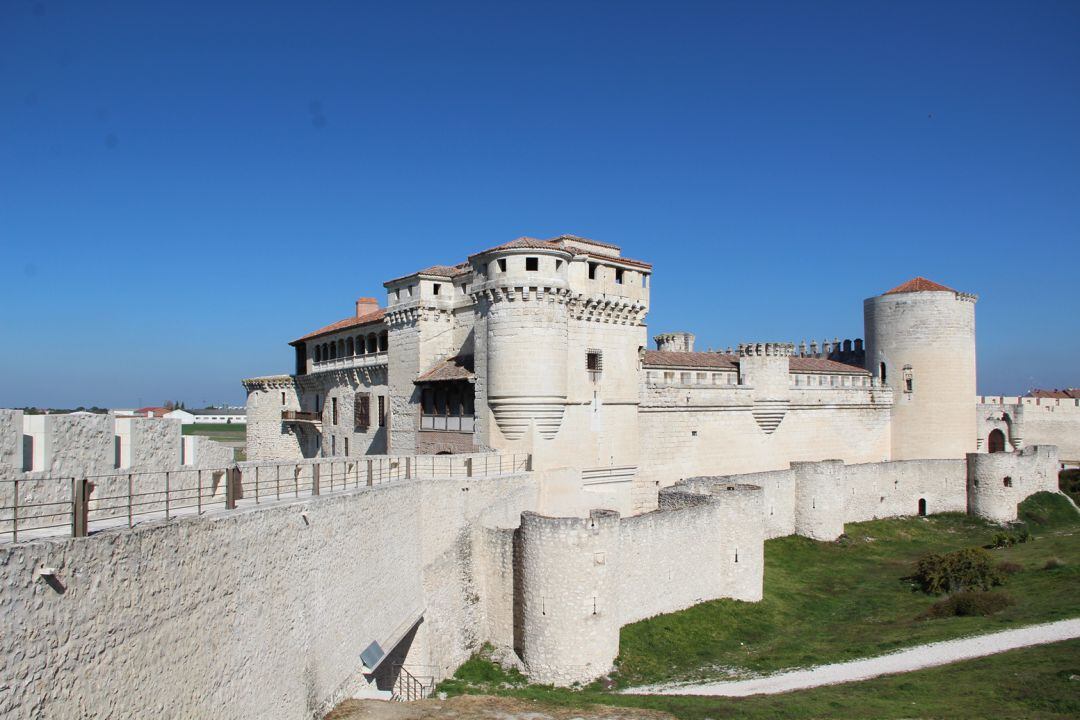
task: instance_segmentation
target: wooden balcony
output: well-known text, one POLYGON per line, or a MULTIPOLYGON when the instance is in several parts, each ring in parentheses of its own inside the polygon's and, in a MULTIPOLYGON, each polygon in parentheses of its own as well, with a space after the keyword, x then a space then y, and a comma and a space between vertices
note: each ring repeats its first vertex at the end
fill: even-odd
POLYGON ((321 425, 321 414, 313 412, 290 410, 282 410, 282 421, 288 423, 306 423, 316 425, 321 425))

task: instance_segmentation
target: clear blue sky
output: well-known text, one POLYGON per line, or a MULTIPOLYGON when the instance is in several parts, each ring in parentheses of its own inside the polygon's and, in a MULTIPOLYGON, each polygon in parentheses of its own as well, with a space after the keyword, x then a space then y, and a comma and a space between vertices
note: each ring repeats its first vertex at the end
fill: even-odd
POLYGON ((242 377, 291 369, 290 338, 348 315, 357 295, 383 296, 381 281, 523 235, 577 234, 623 245, 625 254, 655 263, 650 332, 692 329, 703 348, 747 341, 862 336, 862 300, 919 274, 978 295, 979 391, 1016 394, 1032 386, 1080 385, 1080 311, 1075 274, 1080 262, 1080 2, 544 3, 156 2, 0 0, 0 331, 0 406, 243 402, 242 377))

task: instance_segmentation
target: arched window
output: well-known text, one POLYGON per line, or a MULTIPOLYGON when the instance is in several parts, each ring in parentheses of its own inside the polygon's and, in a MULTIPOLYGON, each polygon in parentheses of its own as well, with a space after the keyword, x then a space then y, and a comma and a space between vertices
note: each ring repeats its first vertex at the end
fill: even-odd
POLYGON ((1005 452, 1005 436, 1001 429, 993 429, 988 436, 988 450, 990 453, 1005 452))
POLYGON ((356 349, 356 354, 361 355, 365 354, 365 341, 363 336, 358 336, 355 341, 356 349))
POLYGON ((379 337, 379 351, 388 351, 388 332, 383 330, 379 337))
POLYGON ((920 498, 918 502, 918 516, 926 516, 927 512, 927 504, 925 499, 920 498))
POLYGON ((337 342, 338 353, 338 357, 345 357, 345 343, 344 339, 339 339, 337 342))
POLYGON ((337 359, 337 344, 332 341, 329 345, 330 355, 330 359, 337 359))
POLYGON ((346 342, 346 356, 349 357, 353 356, 355 353, 354 341, 352 337, 349 337, 346 342))
POLYGON ((373 353, 377 352, 377 339, 376 334, 372 333, 367 336, 367 349, 369 353, 373 353))
POLYGON ((314 362, 321 362, 322 357, 321 356, 321 347, 317 344, 314 349, 314 362))

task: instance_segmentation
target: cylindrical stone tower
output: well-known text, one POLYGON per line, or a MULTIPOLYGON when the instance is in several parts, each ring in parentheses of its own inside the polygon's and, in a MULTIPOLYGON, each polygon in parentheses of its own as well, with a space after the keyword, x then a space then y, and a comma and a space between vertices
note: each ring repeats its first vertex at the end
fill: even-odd
POLYGON ((791 470, 795 480, 795 534, 817 540, 830 541, 837 539, 844 531, 844 506, 845 498, 842 481, 843 465, 842 460, 826 460, 814 462, 790 462, 791 470))
POLYGON ((976 450, 977 431, 975 414, 972 409, 976 392, 975 315, 976 296, 956 291, 923 278, 916 278, 882 295, 864 300, 864 321, 866 340, 866 367, 873 375, 892 389, 894 402, 891 421, 892 459, 960 458, 976 450))
POLYGON ((553 439, 560 429, 567 398, 568 315, 566 303, 569 295, 567 273, 572 254, 542 241, 522 240, 470 258, 477 280, 474 296, 477 300, 476 311, 483 322, 483 346, 486 350, 486 397, 495 422, 505 438, 512 441, 522 438, 533 423, 542 438, 553 439))
POLYGON ((610 671, 619 649, 619 618, 617 574, 619 556, 620 516, 615 511, 593 510, 588 518, 550 518, 527 511, 521 515, 522 629, 523 660, 531 681, 565 686, 577 682, 588 682, 610 671))

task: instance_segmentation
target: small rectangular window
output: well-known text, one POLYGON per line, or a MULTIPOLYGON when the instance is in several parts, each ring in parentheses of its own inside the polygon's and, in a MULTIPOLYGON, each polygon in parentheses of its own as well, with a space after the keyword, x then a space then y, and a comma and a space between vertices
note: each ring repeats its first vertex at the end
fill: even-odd
POLYGON ((588 279, 595 280, 597 273, 598 263, 592 262, 588 262, 588 279))
POLYGON ((284 406, 286 403, 286 393, 282 391, 281 396, 281 404, 284 406))
POLYGON ((332 435, 330 439, 331 441, 331 456, 336 455, 336 437, 332 435))
POLYGON ((440 295, 441 285, 440 283, 433 283, 433 295, 437 296, 440 295))
POLYGON ((337 426, 338 422, 338 401, 335 396, 332 400, 332 424, 337 426))
POLYGON ((355 395, 354 408, 354 424, 356 428, 362 431, 366 431, 370 424, 370 395, 367 393, 358 393, 355 395))
POLYGON ((539 270, 537 257, 526 257, 525 263, 525 267, 526 271, 534 272, 539 270))
POLYGON ((349 438, 345 436, 344 441, 344 455, 347 456, 350 454, 349 451, 349 438))
POLYGON ((623 284, 624 276, 624 270, 620 268, 615 268, 615 284, 623 284))
POLYGON ((378 398, 378 403, 379 427, 386 427, 386 419, 385 396, 380 395, 378 398))
POLYGON ((562 270, 561 269, 563 262, 563 261, 559 259, 556 259, 556 271, 562 270))
POLYGON ((498 267, 500 272, 506 272, 506 259, 499 259, 497 260, 498 264, 498 267))
POLYGON ((479 266, 479 274, 482 276, 486 276, 488 267, 487 263, 484 263, 479 266))
POLYGON ((598 380, 602 372, 603 363, 602 362, 602 353, 598 350, 589 350, 586 354, 586 366, 590 379, 594 381, 598 380))

